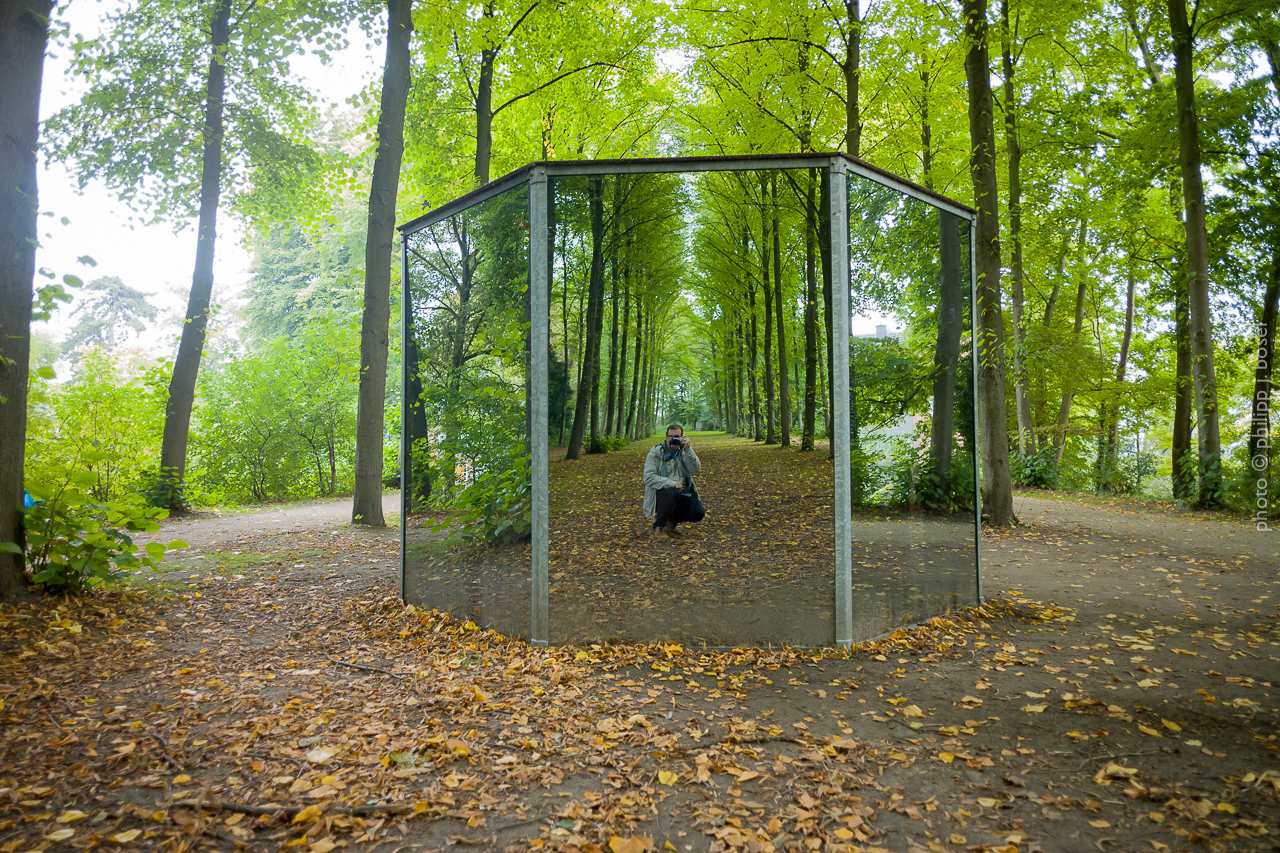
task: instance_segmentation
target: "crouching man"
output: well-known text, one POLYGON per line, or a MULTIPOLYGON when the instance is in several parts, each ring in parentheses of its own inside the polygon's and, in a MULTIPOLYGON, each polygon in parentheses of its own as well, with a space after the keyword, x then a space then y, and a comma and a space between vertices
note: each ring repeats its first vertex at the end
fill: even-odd
POLYGON ((705 513, 692 476, 700 471, 701 463, 681 425, 673 423, 667 427, 665 440, 651 449, 646 458, 643 476, 645 491, 643 509, 645 516, 653 521, 652 531, 655 538, 663 541, 681 535, 675 528, 681 522, 697 522, 703 519, 705 513))

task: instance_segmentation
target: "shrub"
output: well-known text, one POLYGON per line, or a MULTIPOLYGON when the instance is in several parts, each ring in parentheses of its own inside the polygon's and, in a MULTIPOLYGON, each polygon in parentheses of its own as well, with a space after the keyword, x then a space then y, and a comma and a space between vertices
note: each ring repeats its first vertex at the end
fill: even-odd
MULTIPOLYGON (((133 542, 132 533, 156 531, 168 511, 149 507, 136 497, 107 502, 97 500, 91 493, 98 479, 89 470, 74 470, 55 466, 45 470, 39 479, 29 482, 28 490, 37 503, 25 510, 25 554, 30 580, 47 588, 63 591, 79 590, 95 581, 105 581, 122 573, 156 566, 169 548, 185 548, 185 543, 175 540, 169 544, 151 543, 141 549, 133 542)), ((84 455, 89 463, 101 463, 104 453, 90 450, 84 455)), ((0 543, 0 549, 23 553, 18 543, 0 543)))

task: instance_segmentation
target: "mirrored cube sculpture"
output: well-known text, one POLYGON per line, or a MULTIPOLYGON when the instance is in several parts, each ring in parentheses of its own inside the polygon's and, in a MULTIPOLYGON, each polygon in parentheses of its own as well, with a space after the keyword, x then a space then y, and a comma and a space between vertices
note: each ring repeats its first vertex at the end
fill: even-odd
POLYGON ((539 643, 677 642, 705 646, 849 644, 981 599, 972 345, 972 210, 843 154, 535 163, 402 226, 404 301, 402 595, 406 601, 539 643))

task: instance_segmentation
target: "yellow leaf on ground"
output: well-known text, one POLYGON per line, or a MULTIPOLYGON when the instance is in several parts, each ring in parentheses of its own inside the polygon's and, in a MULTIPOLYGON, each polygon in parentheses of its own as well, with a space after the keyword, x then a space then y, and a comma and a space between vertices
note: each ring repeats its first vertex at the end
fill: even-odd
POLYGON ((110 836, 109 840, 120 844, 131 842, 141 834, 141 830, 137 829, 130 829, 110 836))
POLYGON ((945 763, 949 764, 953 762, 956 756, 953 753, 944 751, 944 752, 939 753, 939 758, 945 763))
POLYGON ((658 779, 661 784, 669 786, 674 785, 678 778, 678 774, 670 771, 662 770, 658 772, 658 779))
POLYGON ((317 841, 310 845, 309 849, 310 853, 329 853, 337 846, 334 842, 328 838, 324 838, 317 841))
POLYGON ((51 832, 45 836, 48 840, 59 842, 65 841, 71 838, 75 835, 75 830, 68 828, 64 828, 51 832))
POLYGON ((1139 731, 1147 735, 1157 737, 1162 737, 1159 731, 1146 725, 1140 723, 1138 726, 1139 731))
POLYGON ((1229 803, 1225 802, 1219 802, 1216 807, 1218 811, 1233 815, 1237 814, 1237 809, 1229 803))
POLYGON ((175 785, 182 785, 192 781, 192 777, 186 774, 180 774, 171 781, 175 785))
POLYGON ((900 710, 904 717, 924 717, 924 713, 916 704, 911 704, 900 710))
POLYGON ((1155 687, 1160 685, 1160 681, 1157 679, 1143 679, 1137 683, 1139 687, 1146 689, 1155 687))
POLYGON ((1109 821, 1105 820, 1092 820, 1088 822, 1092 827, 1097 828, 1106 828, 1110 827, 1109 821))
POLYGON ((1046 710, 1047 706, 1046 704, 1030 704, 1022 707, 1023 711, 1029 714, 1037 714, 1042 713, 1046 710))
POLYGON ((1162 717, 1162 725, 1167 729, 1174 732, 1180 732, 1183 728, 1179 725, 1162 717))
POLYGON ((304 808, 294 816, 292 823, 296 825, 313 821, 319 818, 323 812, 324 806, 318 804, 304 808))
POLYGON ((331 747, 318 747, 308 752, 306 756, 306 760, 311 763, 316 764, 324 762, 336 755, 337 750, 331 747))
POLYGON ((82 811, 72 809, 66 811, 56 819, 56 822, 62 824, 69 824, 87 817, 86 813, 82 811))

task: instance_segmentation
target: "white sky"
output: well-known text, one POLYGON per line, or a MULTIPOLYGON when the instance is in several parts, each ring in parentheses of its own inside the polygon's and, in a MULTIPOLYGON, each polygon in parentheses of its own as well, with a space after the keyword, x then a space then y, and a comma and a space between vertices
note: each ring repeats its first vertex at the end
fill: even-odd
MULTIPOLYGON (((127 285, 156 296, 150 301, 161 310, 162 318, 141 340, 158 352, 172 349, 189 294, 196 246, 194 219, 176 232, 171 224, 145 226, 146 211, 134 212, 114 197, 100 182, 91 183, 80 195, 75 177, 60 163, 46 165, 43 160, 37 175, 40 211, 54 214, 39 220, 40 249, 37 254, 37 268, 48 268, 60 281, 64 274, 78 275, 86 282, 101 276, 116 275, 127 285), (83 254, 92 257, 98 265, 90 269, 76 261, 83 254), (59 222, 63 216, 71 221, 65 226, 59 222)), ((340 103, 379 77, 383 47, 371 44, 357 26, 348 33, 349 48, 335 56, 328 68, 310 55, 292 61, 293 68, 326 102, 340 103)), ((225 210, 219 212, 214 274, 214 301, 230 307, 247 282, 250 257, 242 245, 243 230, 225 210)), ((69 50, 52 43, 45 62, 40 109, 41 120, 76 102, 85 89, 82 83, 67 76, 69 50)), ((87 39, 99 34, 106 14, 124 5, 114 0, 92 2, 71 2, 62 15, 69 24, 72 39, 80 33, 87 39)), ((33 331, 46 331, 59 343, 72 324, 68 319, 74 304, 62 307, 49 324, 38 324, 33 331)), ((37 275, 37 287, 46 280, 37 275)))

